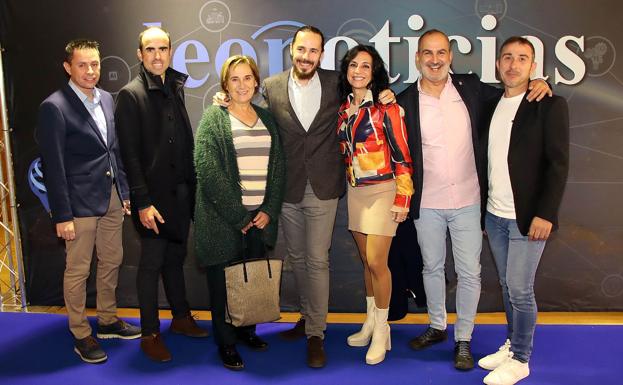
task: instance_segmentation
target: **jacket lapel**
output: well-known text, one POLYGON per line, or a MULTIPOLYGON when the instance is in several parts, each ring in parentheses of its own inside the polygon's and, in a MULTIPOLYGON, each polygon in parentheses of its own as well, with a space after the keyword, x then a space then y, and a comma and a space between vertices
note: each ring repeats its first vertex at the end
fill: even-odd
POLYGON ((479 103, 477 97, 470 92, 470 88, 464 86, 465 82, 460 78, 456 75, 452 75, 452 82, 455 88, 459 94, 468 112, 470 119, 470 123, 472 131, 472 137, 477 137, 477 125, 476 118, 474 115, 474 111, 476 110, 473 105, 475 103, 479 103))
POLYGON ((407 122, 407 128, 413 128, 408 133, 409 137, 413 137, 413 141, 415 142, 415 146, 412 148, 419 148, 421 141, 420 119, 419 108, 419 93, 416 82, 409 88, 407 96, 407 105, 409 106, 404 108, 405 114, 406 114, 405 119, 407 122))
MULTIPOLYGON (((74 108, 89 124, 94 133, 104 147, 106 147, 105 142, 98 128, 96 123, 82 102, 70 86, 67 84, 63 89, 68 101, 71 103, 74 108)), ((108 122, 108 117, 106 119, 108 122)))
MULTIPOLYGON (((328 102, 328 97, 326 96, 327 88, 329 88, 325 79, 324 74, 320 68, 318 68, 317 71, 319 79, 321 86, 321 98, 319 107, 318 111, 314 117, 308 131, 311 132, 316 128, 316 124, 320 116, 322 111, 326 110, 330 106, 324 105, 328 102)), ((333 91, 336 92, 336 90, 333 91)))
MULTIPOLYGON (((512 124, 510 141, 509 148, 511 148, 517 144, 525 132, 524 125, 525 122, 530 113, 531 108, 533 108, 532 104, 527 101, 528 100, 524 97, 518 109, 512 124)), ((538 104, 535 101, 533 104, 538 104)))

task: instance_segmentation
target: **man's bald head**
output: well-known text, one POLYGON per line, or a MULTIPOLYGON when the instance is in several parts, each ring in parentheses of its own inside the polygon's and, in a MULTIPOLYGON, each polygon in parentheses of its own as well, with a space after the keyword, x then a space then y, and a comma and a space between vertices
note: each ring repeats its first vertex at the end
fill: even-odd
POLYGON ((170 49, 171 45, 170 37, 169 33, 160 27, 154 27, 150 27, 146 29, 140 33, 138 38, 139 42, 139 50, 142 50, 144 45, 144 41, 155 38, 165 38, 168 42, 170 49))

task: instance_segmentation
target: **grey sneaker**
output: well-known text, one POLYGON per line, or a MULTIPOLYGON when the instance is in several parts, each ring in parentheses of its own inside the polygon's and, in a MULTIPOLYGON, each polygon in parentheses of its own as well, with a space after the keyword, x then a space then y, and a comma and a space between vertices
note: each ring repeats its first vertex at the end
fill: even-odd
POLYGON ((119 319, 115 322, 109 325, 102 325, 98 324, 97 331, 97 337, 101 339, 121 338, 122 339, 135 339, 141 337, 141 329, 124 321, 119 319))
POLYGON ((82 339, 75 339, 74 345, 74 350, 80 357, 84 362, 91 363, 99 363, 103 362, 107 360, 107 355, 101 348, 95 338, 91 336, 88 336, 82 339))

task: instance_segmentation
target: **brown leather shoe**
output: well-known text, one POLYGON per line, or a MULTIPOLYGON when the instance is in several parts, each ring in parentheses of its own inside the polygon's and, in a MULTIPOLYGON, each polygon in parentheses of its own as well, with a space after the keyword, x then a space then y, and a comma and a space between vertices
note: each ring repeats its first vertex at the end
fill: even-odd
POLYGON ((316 368, 323 368, 326 364, 326 356, 323 345, 323 339, 316 336, 311 336, 307 341, 307 363, 309 367, 316 368))
POLYGON ((164 342, 159 332, 148 336, 141 337, 141 344, 140 342, 141 349, 145 354, 149 358, 154 361, 159 362, 167 362, 171 360, 171 355, 164 342))
POLYGON ((208 331, 199 327, 191 314, 181 317, 173 319, 170 326, 170 330, 172 333, 181 334, 191 337, 197 337, 199 338, 208 336, 208 331))
POLYGON ((302 338, 306 336, 305 331, 305 322, 304 318, 300 318, 296 323, 294 327, 279 333, 280 337, 286 340, 293 341, 302 338))

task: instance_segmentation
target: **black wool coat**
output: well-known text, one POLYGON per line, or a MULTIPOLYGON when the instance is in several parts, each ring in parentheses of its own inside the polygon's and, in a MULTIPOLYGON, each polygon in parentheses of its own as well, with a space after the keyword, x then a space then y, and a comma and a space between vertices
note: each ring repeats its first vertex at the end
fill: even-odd
MULTIPOLYGON (((188 231, 187 216, 180 213, 176 196, 176 187, 178 183, 173 165, 175 153, 175 113, 166 101, 167 96, 141 65, 140 73, 118 93, 116 104, 115 120, 122 156, 128 179, 132 209, 132 215, 137 230, 142 237, 164 238, 176 241, 184 241, 188 231), (165 224, 158 223, 160 235, 143 227, 138 217, 138 209, 154 206, 164 218, 165 224)), ((179 125, 184 127, 188 141, 184 144, 189 155, 190 178, 187 182, 190 195, 188 212, 192 213, 195 199, 196 177, 192 162, 193 144, 192 128, 185 107, 184 86, 187 76, 168 67, 165 77, 172 77, 174 84, 173 96, 181 107, 182 120, 179 125)))

